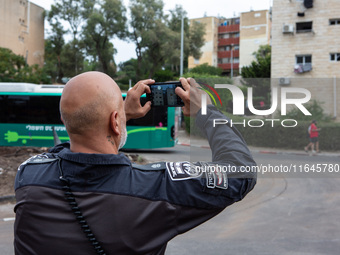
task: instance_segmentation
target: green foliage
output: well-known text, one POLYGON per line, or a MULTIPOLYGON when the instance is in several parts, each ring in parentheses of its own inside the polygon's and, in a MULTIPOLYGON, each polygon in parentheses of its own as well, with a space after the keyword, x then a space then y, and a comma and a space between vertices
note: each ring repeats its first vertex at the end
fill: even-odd
POLYGON ((246 67, 243 67, 241 71, 241 76, 244 78, 269 78, 271 77, 270 73, 271 69, 271 46, 269 45, 261 45, 258 50, 258 51, 253 53, 256 59, 256 61, 252 61, 251 65, 246 67))
POLYGON ((204 45, 205 25, 201 23, 197 22, 192 23, 189 27, 189 20, 187 17, 187 12, 180 5, 176 5, 174 9, 170 11, 170 16, 167 22, 169 28, 175 33, 175 37, 167 56, 166 63, 167 68, 171 68, 172 71, 179 74, 180 62, 181 36, 181 21, 183 16, 184 30, 184 58, 183 56, 184 67, 188 67, 188 60, 189 56, 193 56, 193 57, 198 59, 203 54, 200 50, 203 45, 204 45))
POLYGON ((321 103, 315 100, 313 100, 304 105, 305 107, 312 115, 308 116, 303 114, 300 109, 296 108, 295 108, 288 112, 286 116, 280 116, 281 119, 293 119, 312 122, 310 121, 315 120, 325 122, 330 122, 333 118, 329 115, 325 114, 323 108, 321 107, 321 103))
POLYGON ((46 73, 44 69, 41 68, 37 65, 28 66, 25 61, 24 57, 14 54, 10 49, 4 48, 0 48, 0 82, 26 82, 40 84, 38 83, 43 83, 47 84, 50 83, 50 80, 46 73))
POLYGON ((257 61, 252 61, 251 65, 242 68, 241 73, 243 80, 242 82, 245 86, 253 88, 253 95, 256 97, 261 97, 265 98, 265 104, 268 105, 270 104, 270 94, 271 88, 270 84, 271 66, 271 45, 263 45, 259 47, 258 51, 253 53, 257 61))
MULTIPOLYGON (((198 59, 201 54, 200 49, 204 43, 205 28, 203 24, 196 23, 189 26, 189 20, 186 13, 181 6, 177 6, 166 16, 163 9, 164 5, 163 0, 131 0, 129 7, 131 15, 130 22, 132 33, 127 32, 126 20, 127 22, 126 11, 122 0, 56 0, 46 15, 52 29, 47 41, 45 51, 46 70, 53 80, 60 82, 64 76, 71 77, 86 70, 96 70, 104 72, 113 77, 117 76, 114 58, 116 50, 112 42, 112 38, 129 39, 136 44, 137 61, 134 69, 133 80, 138 80, 154 76, 157 72, 167 68, 177 75, 179 74, 180 54, 181 20, 184 16, 184 65, 187 65, 188 57, 193 56, 198 59), (69 32, 74 38, 65 45, 64 37, 69 32), (67 31, 62 27, 63 23, 67 23, 67 31)), ((127 74, 119 73, 119 79, 125 79, 131 76, 131 69, 127 74)))
POLYGON ((83 30, 83 35, 86 51, 95 59, 100 63, 97 66, 99 71, 106 73, 112 77, 115 73, 115 66, 113 56, 116 52, 113 45, 110 41, 114 36, 123 39, 126 35, 126 23, 125 8, 120 0, 106 0, 97 2, 98 6, 95 6, 89 11, 84 14, 84 18, 86 18, 86 24, 83 30))
POLYGON ((198 74, 202 74, 213 75, 219 76, 221 75, 223 70, 220 68, 208 65, 209 64, 206 63, 199 65, 191 69, 190 68, 190 72, 198 74))
MULTIPOLYGON (((116 75, 115 81, 116 81, 118 85, 129 84, 129 80, 131 79, 132 83, 133 84, 137 83, 140 79, 137 78, 137 76, 136 72, 138 63, 136 59, 131 58, 130 60, 123 62, 118 65, 119 71, 116 75)), ((149 65, 145 60, 143 60, 142 69, 142 73, 147 73, 147 72, 149 65)), ((148 77, 144 75, 140 78, 148 77)))
MULTIPOLYGON (((306 132, 310 123, 305 121, 299 121, 297 126, 289 128, 283 127, 278 123, 273 129, 269 123, 260 128, 242 127, 242 125, 238 125, 237 128, 242 134, 244 138, 248 145, 264 147, 295 149, 301 150, 310 142, 306 136, 306 132)), ((317 126, 322 129, 319 135, 320 145, 320 150, 340 150, 340 145, 338 142, 340 138, 340 123, 321 123, 317 126)))
POLYGON ((163 82, 170 81, 174 80, 174 73, 172 71, 168 70, 160 70, 158 71, 154 74, 153 79, 158 82, 163 82))
MULTIPOLYGON (((247 126, 243 128, 243 124, 238 124, 234 125, 240 132, 248 145, 253 146, 260 147, 277 148, 302 150, 309 143, 309 139, 305 136, 310 122, 308 121, 298 121, 298 125, 295 127, 282 127, 279 121, 275 122, 274 127, 271 126, 271 122, 267 122, 263 127, 256 128, 247 126)), ((320 149, 323 151, 340 151, 340 143, 338 142, 340 139, 340 123, 334 123, 318 122, 318 127, 322 129, 319 133, 320 149)), ((204 136, 195 124, 195 118, 185 117, 186 131, 192 135, 197 136, 204 137, 204 136)), ((225 113, 228 118, 232 119, 234 123, 238 122, 239 123, 245 120, 247 124, 249 119, 225 113)))
POLYGON ((172 72, 179 73, 180 57, 181 30, 181 20, 184 16, 184 58, 186 62, 190 54, 191 55, 199 56, 201 54, 199 50, 204 43, 204 26, 201 24, 195 24, 191 29, 189 26, 189 21, 184 10, 179 6, 170 11, 170 17, 164 14, 163 8, 164 4, 162 0, 132 0, 130 6, 131 20, 130 24, 133 30, 129 37, 136 44, 137 64, 136 75, 139 80, 142 76, 143 63, 148 62, 150 65, 148 77, 153 77, 154 73, 163 68, 170 69, 172 72))
POLYGON ((51 24, 51 26, 55 28, 54 29, 55 33, 54 33, 46 40, 45 41, 45 66, 46 71, 51 77, 53 82, 57 81, 57 82, 61 83, 61 79, 62 79, 64 75, 62 65, 61 55, 65 42, 63 38, 63 36, 65 32, 62 28, 61 24, 58 22, 55 24, 51 24))
POLYGON ((74 52, 75 45, 74 45, 73 41, 64 45, 60 58, 61 58, 62 62, 62 65, 64 77, 71 77, 75 76, 75 75, 83 72, 83 68, 84 58, 82 52, 78 51, 74 52))
MULTIPOLYGON (((63 76, 71 77, 83 71, 83 63, 84 58, 83 53, 81 50, 81 42, 78 36, 84 21, 84 16, 88 11, 92 9, 94 5, 94 1, 84 0, 55 0, 48 15, 48 20, 52 28, 52 35, 49 39, 53 39, 53 37, 58 41, 53 43, 55 52, 58 57, 57 63, 58 81, 60 82, 63 76), (65 45, 64 44, 63 37, 66 32, 71 33, 73 37, 72 41, 65 45), (69 26, 69 30, 63 30, 60 20, 67 22, 69 26), (61 59, 64 58, 64 61, 61 59)), ((47 62, 54 61, 47 59, 47 62)))

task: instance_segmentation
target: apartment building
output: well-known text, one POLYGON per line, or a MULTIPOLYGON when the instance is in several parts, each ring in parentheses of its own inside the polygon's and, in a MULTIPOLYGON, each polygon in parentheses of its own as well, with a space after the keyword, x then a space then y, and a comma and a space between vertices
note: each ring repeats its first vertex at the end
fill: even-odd
POLYGON ((219 22, 218 18, 214 17, 201 17, 203 18, 192 19, 190 20, 190 24, 197 22, 201 23, 205 25, 205 34, 204 39, 205 43, 201 49, 202 55, 200 59, 196 59, 191 56, 189 57, 188 62, 188 69, 193 68, 199 65, 206 63, 211 66, 217 66, 217 43, 218 45, 217 39, 218 39, 217 35, 217 31, 219 23, 219 22))
POLYGON ((206 63, 213 66, 222 68, 224 75, 237 76, 240 72, 242 67, 249 65, 254 58, 253 54, 259 47, 261 45, 270 43, 270 16, 268 10, 264 10, 262 11, 254 11, 242 13, 240 17, 226 18, 206 17, 190 20, 191 23, 198 22, 205 24, 206 28, 205 45, 201 48, 202 56, 200 59, 194 59, 193 57, 189 57, 189 68, 192 68, 198 65, 206 63))
POLYGON ((218 27, 218 67, 222 68, 223 72, 228 75, 235 76, 239 75, 239 68, 240 46, 240 20, 239 16, 234 18, 226 19, 220 19, 220 24, 218 27))
POLYGON ((254 11, 241 13, 240 20, 240 69, 245 66, 250 66, 251 62, 255 60, 255 57, 253 53, 257 51, 260 45, 269 45, 271 38, 271 14, 269 10, 261 10, 259 11, 254 11))
POLYGON ((325 112, 333 116, 336 120, 340 120, 339 116, 340 112, 340 103, 336 102, 340 99, 340 7, 340 1, 336 0, 273 0, 272 19, 272 71, 271 69, 272 80, 271 87, 276 88, 288 86, 308 89, 311 93, 312 98, 320 102, 325 112))
POLYGON ((27 0, 0 0, 0 28, 1 32, 0 41, 0 47, 11 49, 15 54, 22 55, 26 60, 29 65, 36 64, 43 66, 44 60, 44 16, 43 18, 44 9, 34 4, 27 0))

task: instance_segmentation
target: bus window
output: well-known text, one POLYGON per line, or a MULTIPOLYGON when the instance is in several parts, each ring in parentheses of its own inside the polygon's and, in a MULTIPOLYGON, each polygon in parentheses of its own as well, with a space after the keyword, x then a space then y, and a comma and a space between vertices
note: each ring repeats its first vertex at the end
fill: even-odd
POLYGON ((31 96, 11 95, 6 96, 0 96, 0 107, 1 111, 0 116, 0 123, 26 123, 30 124, 34 123, 57 124, 62 124, 60 119, 59 108, 59 103, 60 97, 54 96, 31 96))

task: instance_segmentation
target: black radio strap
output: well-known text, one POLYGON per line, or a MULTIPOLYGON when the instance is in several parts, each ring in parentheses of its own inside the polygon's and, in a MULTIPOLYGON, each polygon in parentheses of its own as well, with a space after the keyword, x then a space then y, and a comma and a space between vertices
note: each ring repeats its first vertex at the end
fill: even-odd
POLYGON ((82 230, 89 241, 95 250, 98 255, 106 255, 105 251, 97 240, 84 217, 75 199, 75 197, 70 188, 69 181, 64 177, 61 166, 61 160, 62 159, 58 158, 58 163, 60 175, 59 179, 63 184, 64 185, 62 189, 65 193, 65 198, 69 204, 77 220, 80 225, 82 230))

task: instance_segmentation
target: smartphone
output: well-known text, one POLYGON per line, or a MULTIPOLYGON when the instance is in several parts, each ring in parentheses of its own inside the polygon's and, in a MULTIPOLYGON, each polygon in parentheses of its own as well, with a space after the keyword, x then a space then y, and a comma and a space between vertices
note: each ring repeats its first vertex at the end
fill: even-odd
POLYGON ((180 87, 183 88, 181 82, 158 82, 153 84, 149 84, 151 90, 151 94, 147 94, 147 99, 151 101, 151 106, 154 107, 160 106, 175 107, 180 107, 184 106, 184 102, 182 100, 175 92, 176 87, 180 87))

